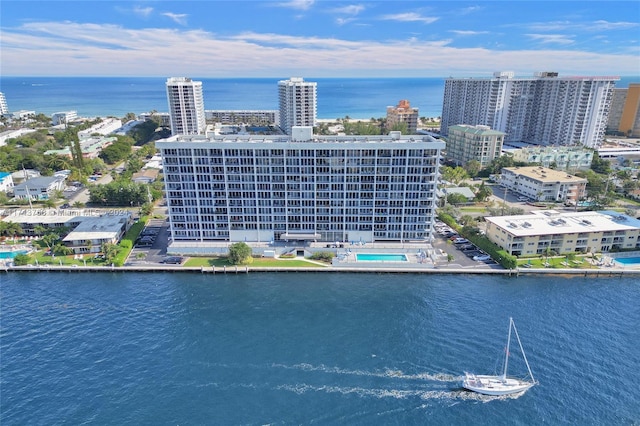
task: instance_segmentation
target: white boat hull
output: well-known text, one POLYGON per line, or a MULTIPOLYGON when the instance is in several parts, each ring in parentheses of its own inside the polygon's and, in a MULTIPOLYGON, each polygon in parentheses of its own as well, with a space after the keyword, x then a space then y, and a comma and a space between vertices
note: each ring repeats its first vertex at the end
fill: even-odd
POLYGON ((534 383, 510 377, 483 375, 473 375, 467 374, 463 382, 463 387, 468 390, 482 394, 496 396, 505 395, 523 392, 532 387, 534 383))

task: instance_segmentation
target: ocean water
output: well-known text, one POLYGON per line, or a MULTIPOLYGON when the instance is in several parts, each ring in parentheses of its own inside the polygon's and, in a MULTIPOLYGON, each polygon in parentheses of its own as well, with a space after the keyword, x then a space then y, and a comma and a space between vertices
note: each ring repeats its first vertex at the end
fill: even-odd
MULTIPOLYGON (((279 424, 420 425, 532 425, 631 425, 640 422, 640 352, 637 347, 640 336, 640 289, 637 278, 448 276, 411 274, 260 273, 218 275, 155 273, 1 273, 0 277, 0 425, 51 424, 205 424, 248 425, 279 424), (514 318, 530 364, 539 385, 520 396, 486 397, 460 389, 463 372, 494 373, 505 344, 509 315, 514 318)), ((512 347, 511 372, 515 374, 522 368, 512 347)))
MULTIPOLYGON (((4 93, 10 110, 33 110, 49 115, 59 111, 76 110, 80 116, 101 116, 110 115, 121 117, 132 111, 137 114, 154 110, 161 112, 168 111, 165 86, 166 78, 90 77, 4 77, 0 77, 0 92, 4 93)), ((444 78, 398 78, 369 78, 357 79, 305 78, 305 80, 317 82, 318 104, 318 119, 334 119, 348 116, 355 118, 386 117, 386 107, 397 104, 400 99, 409 99, 412 106, 420 108, 420 116, 435 117, 441 116, 444 78)), ((203 94, 206 109, 265 109, 274 110, 278 108, 277 82, 282 79, 270 78, 242 78, 214 79, 193 77, 203 82, 203 94)))
MULTIPOLYGON (((165 84, 166 78, 104 77, 11 77, 1 76, 0 81, 0 92, 4 92, 10 111, 31 110, 48 115, 61 111, 76 110, 80 116, 110 116, 122 117, 131 112, 137 114, 155 110, 161 112, 168 111, 165 84)), ((421 117, 441 117, 444 86, 444 78, 363 78, 359 79, 321 78, 305 78, 305 80, 317 82, 318 104, 318 119, 333 119, 345 117, 368 119, 386 116, 386 107, 396 105, 400 99, 408 99, 413 107, 418 107, 421 117)), ((278 78, 239 78, 215 79, 193 77, 203 82, 203 94, 206 109, 266 109, 273 110, 278 108, 277 87, 278 78)), ((624 77, 618 82, 617 87, 628 87, 628 82, 640 82, 640 77, 624 77)))

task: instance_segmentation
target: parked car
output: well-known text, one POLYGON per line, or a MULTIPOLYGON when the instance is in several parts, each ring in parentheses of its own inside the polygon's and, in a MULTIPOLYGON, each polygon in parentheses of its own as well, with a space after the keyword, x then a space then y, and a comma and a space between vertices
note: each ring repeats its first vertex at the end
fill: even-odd
POLYGON ((181 264, 184 262, 184 258, 180 256, 169 256, 171 257, 167 257, 162 260, 161 263, 170 264, 181 264))
POLYGON ((522 196, 518 196, 517 199, 519 201, 528 201, 528 197, 522 196))
POLYGON ((453 243, 456 245, 462 244, 466 244, 470 241, 464 238, 458 237, 453 240, 453 243))
POLYGON ((483 255, 478 255, 473 257, 472 259, 475 261, 486 261, 492 259, 490 258, 492 257, 487 254, 481 254, 483 255))

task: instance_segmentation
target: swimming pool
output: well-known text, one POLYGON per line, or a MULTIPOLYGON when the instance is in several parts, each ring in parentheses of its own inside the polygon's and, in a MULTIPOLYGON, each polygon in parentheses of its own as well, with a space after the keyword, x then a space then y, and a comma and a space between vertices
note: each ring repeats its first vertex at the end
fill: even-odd
POLYGON ((640 265, 640 257, 630 257, 626 258, 615 258, 614 260, 617 262, 626 266, 631 265, 640 265))
POLYGON ((364 253, 356 254, 357 261, 385 262, 407 262, 408 260, 406 254, 384 254, 364 253))
POLYGON ((13 259, 16 255, 21 254, 25 254, 29 252, 26 250, 20 250, 18 251, 1 251, 0 254, 0 259, 13 259))

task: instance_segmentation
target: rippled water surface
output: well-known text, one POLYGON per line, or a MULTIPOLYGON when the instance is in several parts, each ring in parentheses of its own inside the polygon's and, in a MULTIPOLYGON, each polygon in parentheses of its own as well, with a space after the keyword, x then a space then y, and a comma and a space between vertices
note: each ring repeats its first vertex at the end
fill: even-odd
MULTIPOLYGON (((367 424, 637 424, 640 420, 639 287, 637 278, 603 278, 455 276, 397 274, 265 273, 214 275, 187 274, 3 273, 0 277, 0 424, 367 424), (524 394, 510 397, 484 397, 460 389, 462 372, 494 373, 504 347, 509 315, 514 318, 533 371, 540 384, 524 394)), ((510 370, 515 374, 524 367, 513 353, 510 370)))

